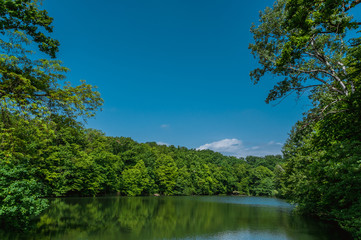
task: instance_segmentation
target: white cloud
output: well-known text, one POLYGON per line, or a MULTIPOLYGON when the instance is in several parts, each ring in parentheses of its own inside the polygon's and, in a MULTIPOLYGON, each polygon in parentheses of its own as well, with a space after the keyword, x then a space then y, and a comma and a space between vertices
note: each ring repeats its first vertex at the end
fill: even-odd
POLYGON ((171 126, 168 124, 163 124, 159 126, 164 129, 166 128, 169 128, 171 126))
POLYGON ((156 142, 157 145, 164 145, 169 146, 170 144, 163 142, 156 142))
POLYGON ((233 138, 234 139, 225 139, 218 141, 210 143, 205 144, 196 149, 199 150, 204 150, 209 149, 226 155, 230 155, 238 157, 240 157, 244 154, 241 153, 243 152, 245 148, 241 140, 233 138))
POLYGON ((225 152, 232 153, 239 150, 239 149, 243 148, 242 141, 241 141, 237 139, 224 139, 222 140, 206 144, 203 145, 196 149, 199 150, 203 150, 208 149, 219 152, 225 152))
POLYGON ((279 142, 271 141, 266 144, 268 145, 278 145, 282 146, 283 144, 279 142))
POLYGON ((250 155, 257 156, 274 155, 281 154, 281 146, 284 144, 277 142, 273 141, 267 142, 269 143, 247 144, 241 140, 233 138, 234 139, 225 139, 205 144, 197 148, 197 150, 204 150, 209 149, 223 154, 228 155, 239 157, 245 157, 250 155))

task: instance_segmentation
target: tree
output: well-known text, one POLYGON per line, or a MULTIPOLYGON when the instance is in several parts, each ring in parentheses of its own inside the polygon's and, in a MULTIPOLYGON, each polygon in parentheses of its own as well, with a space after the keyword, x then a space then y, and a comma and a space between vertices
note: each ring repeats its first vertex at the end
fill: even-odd
MULTIPOLYGON (((287 3, 286 8, 288 12, 286 24, 287 29, 297 29, 301 31, 294 32, 294 39, 298 41, 300 44, 293 46, 292 51, 294 52, 302 50, 308 42, 312 41, 312 38, 325 34, 327 35, 331 35, 335 34, 344 37, 349 35, 350 30, 357 30, 361 22, 354 19, 349 12, 358 5, 361 1, 357 0, 330 0, 326 1, 322 0, 313 1, 309 0, 303 0, 299 1, 293 0, 289 0, 287 3)), ((344 77, 351 78, 360 73, 360 68, 356 69, 361 65, 359 61, 361 52, 361 38, 353 36, 350 39, 346 38, 349 42, 347 45, 349 48, 347 53, 348 57, 347 66, 354 68, 350 71, 345 71, 344 66, 341 65, 344 71, 344 77)))
MULTIPOLYGON (((356 138, 352 137, 350 139, 330 140, 329 136, 322 134, 317 124, 311 131, 301 131, 303 128, 296 128, 291 134, 289 139, 284 146, 284 151, 287 162, 283 166, 282 173, 277 176, 278 191, 286 198, 298 203, 298 210, 303 213, 319 216, 331 220, 336 221, 344 228, 352 233, 356 239, 361 239, 361 217, 360 213, 361 205, 361 177, 360 173, 361 141, 356 138)), ((301 125, 303 123, 298 123, 296 127, 301 125)), ((322 126, 323 121, 318 124, 322 126)))
POLYGON ((355 78, 360 58, 360 38, 350 39, 349 30, 357 30, 359 26, 358 22, 353 21, 351 16, 347 14, 346 10, 356 6, 360 1, 313 1, 305 0, 301 1, 281 0, 276 2, 272 8, 267 8, 260 16, 260 22, 258 26, 253 25, 251 29, 255 42, 249 46, 253 54, 262 66, 252 71, 250 75, 255 84, 267 73, 274 74, 281 79, 270 92, 266 100, 268 102, 283 98, 294 92, 300 95, 307 91, 316 107, 310 115, 318 119, 326 114, 351 108, 341 104, 353 102, 355 97, 359 97, 359 78, 355 78))
POLYGON ((250 171, 250 191, 253 195, 257 195, 257 196, 261 195, 272 196, 273 194, 273 176, 274 176, 273 172, 269 169, 263 166, 258 166, 250 171))
MULTIPOLYGON (((51 190, 50 194, 62 194, 70 190, 65 187, 61 188, 57 183, 69 180, 69 168, 66 173, 63 166, 56 166, 63 161, 55 152, 62 152, 73 156, 84 157, 84 153, 77 148, 68 151, 62 146, 58 147, 52 140, 60 140, 61 138, 56 139, 56 131, 60 128, 75 128, 79 125, 76 120, 79 116, 84 119, 93 116, 102 103, 100 96, 93 86, 83 82, 78 86, 74 87, 68 82, 64 82, 65 73, 69 70, 62 66, 60 61, 55 59, 59 46, 59 42, 51 37, 52 27, 52 19, 45 10, 41 10, 39 0, 0 0, 0 133, 0 164, 3 169, 14 169, 14 175, 3 177, 1 181, 2 192, 0 197, 1 217, 3 222, 12 219, 19 219, 17 227, 24 225, 30 220, 32 215, 38 215, 46 206, 43 199, 38 198, 46 193, 40 191, 40 183, 45 183, 45 190, 51 190), (26 177, 17 171, 21 166, 22 172, 29 173, 26 177), (49 189, 49 186, 58 186, 58 189, 49 189), (37 48, 41 51, 36 54, 33 50, 37 48)), ((94 193, 101 187, 93 186, 94 193)), ((83 158, 89 163, 93 159, 83 158)))
POLYGON ((249 45, 255 57, 259 59, 260 67, 251 72, 252 79, 256 84, 268 72, 281 78, 268 95, 266 102, 282 99, 292 92, 300 94, 307 92, 309 97, 312 101, 313 107, 304 118, 295 125, 283 150, 285 162, 275 168, 277 190, 281 196, 298 203, 298 211, 336 221, 344 228, 352 233, 355 238, 361 239, 361 217, 359 213, 361 208, 360 183, 360 164, 359 160, 361 145, 361 80, 360 76, 361 52, 361 39, 358 35, 361 23, 354 19, 350 13, 353 8, 357 9, 360 0, 315 0, 281 0, 276 2, 272 8, 267 8, 260 16, 260 25, 252 27, 251 31, 254 35, 255 43, 249 45))
POLYGON ((169 155, 161 154, 157 159, 155 165, 155 170, 154 170, 156 178, 156 182, 159 188, 160 192, 166 195, 174 195, 174 190, 176 186, 177 182, 178 172, 177 174, 178 169, 175 163, 173 158, 169 155))
POLYGON ((53 28, 51 25, 53 19, 47 15, 47 11, 39 9, 39 0, 2 0, 0 3, 0 9, 1 23, 0 27, 2 32, 3 33, 10 30, 15 31, 23 31, 37 43, 40 51, 44 52, 48 54, 52 57, 55 57, 55 55, 58 50, 59 42, 44 34, 51 33, 53 28), (45 28, 45 32, 40 30, 41 28, 45 28))
POLYGON ((250 195, 249 188, 251 187, 250 184, 249 170, 248 167, 249 165, 244 162, 245 163, 238 163, 233 166, 235 177, 237 178, 237 182, 239 182, 235 185, 237 186, 237 191, 241 194, 246 195, 250 195))
POLYGON ((0 222, 3 227, 10 227, 10 228, 26 230, 29 226, 29 224, 33 217, 39 215, 48 205, 46 199, 40 199, 44 194, 41 189, 41 184, 33 179, 29 179, 29 173, 28 168, 6 164, 0 163, 0 202, 1 200, 0 209, 0 222))
POLYGON ((151 184, 151 181, 147 172, 147 170, 143 161, 141 159, 134 167, 124 170, 122 174, 124 191, 125 191, 126 195, 131 196, 135 196, 140 195, 146 191, 147 191, 151 184))
POLYGON ((50 118, 51 120, 57 115, 63 115, 71 118, 75 118, 79 116, 90 117, 94 115, 96 110, 101 106, 102 100, 99 93, 94 91, 94 87, 83 82, 81 85, 74 87, 68 82, 61 83, 65 78, 64 73, 69 70, 62 66, 60 61, 52 59, 38 58, 32 52, 34 42, 42 52, 54 59, 58 50, 59 42, 53 39, 48 35, 52 32, 52 18, 50 18, 45 10, 40 10, 38 1, 30 0, 5 0, 0 2, 0 33, 2 37, 0 41, 0 103, 3 115, 16 114, 50 118))

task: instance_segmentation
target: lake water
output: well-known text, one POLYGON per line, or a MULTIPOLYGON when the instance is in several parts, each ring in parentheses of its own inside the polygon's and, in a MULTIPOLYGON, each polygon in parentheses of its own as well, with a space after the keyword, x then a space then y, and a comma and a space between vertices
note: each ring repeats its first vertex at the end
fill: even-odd
POLYGON ((227 196, 194 196, 190 197, 124 197, 77 198, 55 199, 51 201, 51 207, 39 218, 35 229, 30 233, 23 235, 7 232, 0 232, 0 239, 8 240, 33 239, 39 240, 46 239, 56 240, 60 239, 69 240, 115 240, 180 239, 185 240, 198 239, 203 240, 207 239, 238 240, 283 240, 290 239, 311 240, 348 239, 348 235, 333 224, 310 218, 301 217, 292 213, 293 206, 281 200, 272 198, 227 196))

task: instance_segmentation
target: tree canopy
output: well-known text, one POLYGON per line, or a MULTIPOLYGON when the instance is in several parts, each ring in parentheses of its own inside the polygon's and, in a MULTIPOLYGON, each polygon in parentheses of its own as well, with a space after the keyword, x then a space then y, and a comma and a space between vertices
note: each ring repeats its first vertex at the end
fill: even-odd
POLYGON ((268 8, 260 14, 260 24, 252 26, 251 31, 254 37, 254 42, 249 45, 253 55, 259 60, 260 67, 252 71, 250 75, 254 83, 258 83, 267 72, 276 75, 280 80, 269 93, 266 102, 282 99, 291 93, 295 92, 300 95, 306 92, 313 101, 318 117, 322 117, 325 113, 335 111, 333 107, 352 102, 359 98, 359 81, 360 47, 360 37, 355 36, 360 24, 351 15, 347 14, 350 9, 356 7, 359 1, 297 1, 281 0, 275 2, 273 8, 268 8))

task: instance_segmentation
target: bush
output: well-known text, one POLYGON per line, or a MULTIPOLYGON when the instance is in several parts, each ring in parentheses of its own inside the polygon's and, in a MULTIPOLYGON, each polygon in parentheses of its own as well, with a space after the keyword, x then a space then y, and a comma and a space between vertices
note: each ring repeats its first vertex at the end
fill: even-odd
POLYGON ((22 167, 11 167, 7 165, 1 164, 0 173, 0 220, 1 224, 18 230, 25 231, 29 226, 32 219, 48 207, 47 199, 41 199, 41 185, 33 179, 29 179, 27 175, 28 171, 22 167))

